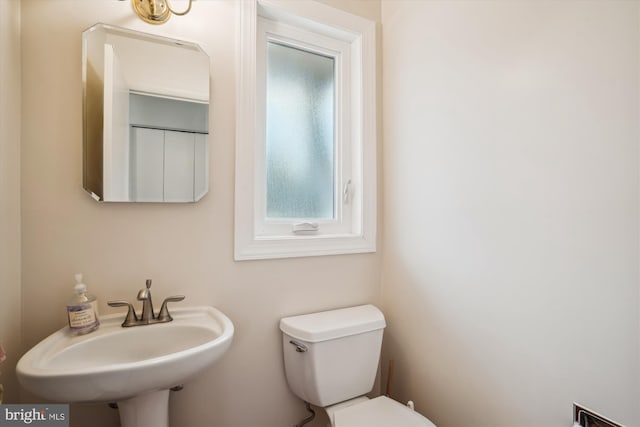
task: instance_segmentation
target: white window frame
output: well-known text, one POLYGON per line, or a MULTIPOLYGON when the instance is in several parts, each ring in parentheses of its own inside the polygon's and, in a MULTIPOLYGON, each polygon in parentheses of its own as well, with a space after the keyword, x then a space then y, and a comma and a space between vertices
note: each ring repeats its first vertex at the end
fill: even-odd
POLYGON ((273 236, 287 236, 292 234, 292 224, 312 221, 319 226, 319 233, 325 235, 343 235, 351 232, 353 220, 352 209, 353 203, 343 203, 342 193, 345 189, 347 199, 351 197, 350 185, 344 188, 344 184, 351 179, 353 163, 351 159, 353 150, 351 142, 351 98, 358 98, 358 93, 345 94, 344 91, 351 89, 351 44, 344 41, 314 33, 289 24, 258 16, 257 37, 257 79, 256 83, 257 103, 255 158, 256 177, 254 204, 254 224, 256 237, 269 239, 273 236), (262 184, 266 175, 266 162, 262 161, 266 156, 266 117, 264 103, 266 99, 266 54, 268 42, 273 42, 332 58, 334 62, 334 120, 334 218, 330 219, 289 218, 277 219, 266 217, 266 186, 262 184))
POLYGON ((365 19, 313 1, 244 0, 238 2, 240 23, 239 30, 236 145, 235 212, 235 260, 243 260, 376 252, 376 96, 375 23, 365 19), (330 55, 336 58, 336 110, 335 149, 343 153, 336 156, 336 220, 318 221, 319 229, 315 232, 293 232, 295 221, 265 220, 265 127, 264 118, 266 90, 264 81, 266 40, 274 40, 306 50, 330 55))

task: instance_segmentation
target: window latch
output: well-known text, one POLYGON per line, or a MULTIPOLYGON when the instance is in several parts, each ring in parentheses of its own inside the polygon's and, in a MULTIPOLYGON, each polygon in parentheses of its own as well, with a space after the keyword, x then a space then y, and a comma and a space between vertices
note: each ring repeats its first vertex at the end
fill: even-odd
POLYGON ((316 222, 302 222, 293 224, 292 229, 293 234, 311 234, 316 233, 319 229, 319 224, 316 222))
POLYGON ((344 184, 343 191, 343 195, 342 193, 343 199, 343 203, 348 205, 350 197, 350 193, 351 179, 350 179, 344 184))

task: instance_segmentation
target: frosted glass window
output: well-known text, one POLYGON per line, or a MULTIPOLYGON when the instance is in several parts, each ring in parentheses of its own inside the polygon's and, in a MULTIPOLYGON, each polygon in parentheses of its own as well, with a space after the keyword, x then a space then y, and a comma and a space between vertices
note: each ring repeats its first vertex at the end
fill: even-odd
POLYGON ((266 218, 334 219, 335 215, 334 114, 334 58, 268 41, 267 51, 266 104, 266 218))

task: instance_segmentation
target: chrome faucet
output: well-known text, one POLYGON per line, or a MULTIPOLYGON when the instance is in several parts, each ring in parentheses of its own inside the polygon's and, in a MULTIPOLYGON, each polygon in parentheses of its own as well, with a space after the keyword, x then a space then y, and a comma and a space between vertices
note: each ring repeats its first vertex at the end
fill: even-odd
POLYGON ((181 295, 172 296, 165 299, 157 316, 155 314, 153 306, 150 288, 152 283, 152 279, 146 279, 146 288, 141 289, 138 293, 137 299, 143 303, 141 316, 137 315, 133 306, 129 302, 120 300, 114 301, 109 301, 108 305, 112 307, 119 307, 123 306, 128 308, 127 314, 121 327, 127 327, 169 322, 173 320, 168 310, 168 302, 178 302, 184 300, 185 296, 181 295))

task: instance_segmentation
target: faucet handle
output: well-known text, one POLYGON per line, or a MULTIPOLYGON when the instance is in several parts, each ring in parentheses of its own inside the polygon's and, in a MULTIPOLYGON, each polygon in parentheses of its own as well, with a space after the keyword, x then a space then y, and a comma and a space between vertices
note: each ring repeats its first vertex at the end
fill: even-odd
POLYGON ((143 288, 138 292, 137 299, 141 301, 144 300, 150 300, 151 298, 150 288, 152 283, 152 279, 147 279, 146 282, 146 288, 143 288))
POLYGON ((138 319, 132 304, 131 304, 126 301, 118 300, 114 301, 108 301, 107 304, 112 307, 128 307, 127 314, 123 323, 122 324, 123 327, 131 326, 135 324, 138 320, 138 319))
POLYGON ((177 302, 181 301, 185 299, 185 295, 177 295, 175 296, 167 297, 163 302, 159 313, 156 320, 166 322, 173 320, 172 316, 169 313, 167 304, 170 302, 177 302))

